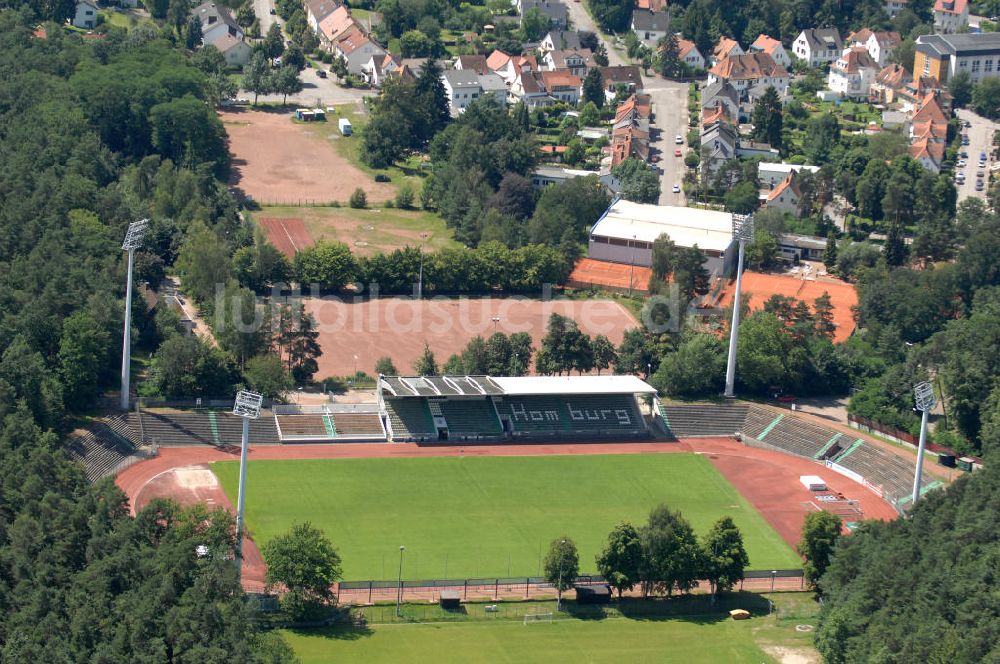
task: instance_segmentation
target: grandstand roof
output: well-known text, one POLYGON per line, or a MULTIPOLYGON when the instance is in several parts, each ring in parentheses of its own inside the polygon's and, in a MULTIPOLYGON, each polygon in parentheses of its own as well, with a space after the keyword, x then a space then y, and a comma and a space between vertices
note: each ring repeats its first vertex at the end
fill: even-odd
POLYGON ((732 242, 732 213, 676 206, 664 206, 636 203, 617 198, 591 229, 591 235, 625 240, 633 238, 650 244, 662 234, 667 234, 679 247, 690 247, 696 245, 703 250, 726 251, 732 242))
POLYGON ((579 394, 627 394, 656 393, 656 389, 637 377, 629 375, 585 376, 568 376, 559 376, 494 377, 493 381, 500 386, 505 395, 579 394))
POLYGON ((379 386, 395 397, 475 396, 573 394, 626 394, 655 393, 656 389, 635 376, 625 375, 589 376, 547 376, 505 377, 448 375, 444 376, 381 376, 379 386))

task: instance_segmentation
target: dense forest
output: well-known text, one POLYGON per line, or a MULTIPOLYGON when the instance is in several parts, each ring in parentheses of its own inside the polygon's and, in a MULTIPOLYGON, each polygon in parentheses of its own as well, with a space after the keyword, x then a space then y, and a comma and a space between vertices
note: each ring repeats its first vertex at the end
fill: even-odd
MULTIPOLYGON (((126 224, 144 216, 153 219, 148 248, 136 257, 140 278, 155 284, 179 251, 185 229, 194 222, 207 227, 227 247, 249 240, 218 177, 229 167, 221 124, 204 101, 207 75, 151 32, 113 33, 91 44, 50 24, 45 39, 34 38, 31 12, 0 12, 0 278, 0 485, 0 660, 7 662, 281 662, 295 659, 280 639, 259 633, 233 566, 233 523, 227 512, 155 502, 131 518, 126 497, 109 479, 92 486, 61 448, 61 436, 113 375, 120 349, 124 264, 120 244, 126 224), (208 555, 196 555, 198 545, 208 546, 208 555)), ((159 335, 136 294, 136 332, 139 342, 155 348, 159 335)))

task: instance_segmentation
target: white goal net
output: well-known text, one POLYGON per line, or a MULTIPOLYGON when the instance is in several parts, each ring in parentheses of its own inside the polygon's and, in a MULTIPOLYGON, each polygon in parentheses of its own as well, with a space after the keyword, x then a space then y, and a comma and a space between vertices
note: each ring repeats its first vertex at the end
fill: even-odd
POLYGON ((531 623, 544 622, 552 622, 553 618, 553 613, 544 613, 524 614, 524 624, 526 625, 531 623))

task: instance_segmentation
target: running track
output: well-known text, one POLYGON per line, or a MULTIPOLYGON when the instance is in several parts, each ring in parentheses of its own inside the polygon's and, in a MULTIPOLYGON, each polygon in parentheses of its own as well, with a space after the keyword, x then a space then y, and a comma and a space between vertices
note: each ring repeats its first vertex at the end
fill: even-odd
MULTIPOLYGON (((855 482, 805 459, 744 445, 728 438, 696 438, 670 442, 461 445, 421 445, 405 443, 283 445, 252 446, 248 454, 252 460, 285 459, 376 458, 451 456, 505 456, 674 453, 682 452, 706 454, 713 464, 760 513, 790 546, 795 547, 806 514, 813 509, 809 505, 814 496, 797 481, 801 475, 820 474, 830 489, 860 503, 866 519, 893 519, 898 515, 891 506, 855 482)), ((207 464, 216 461, 237 459, 238 455, 207 447, 160 448, 159 456, 124 469, 116 479, 118 486, 129 496, 133 509, 140 509, 155 497, 172 497, 183 503, 202 501, 234 509, 219 486, 191 488, 177 483, 173 470, 184 467, 207 468, 207 464)), ((264 564, 256 545, 245 539, 244 580, 251 584, 261 584, 264 577, 264 564)))

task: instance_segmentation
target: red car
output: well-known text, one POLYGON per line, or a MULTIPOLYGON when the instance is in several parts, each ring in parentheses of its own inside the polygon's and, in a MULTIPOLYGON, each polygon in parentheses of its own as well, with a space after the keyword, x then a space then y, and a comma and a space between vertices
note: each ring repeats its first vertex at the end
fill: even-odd
POLYGON ((680 149, 676 149, 674 155, 675 153, 675 157, 680 157, 682 156, 682 152, 680 149))

